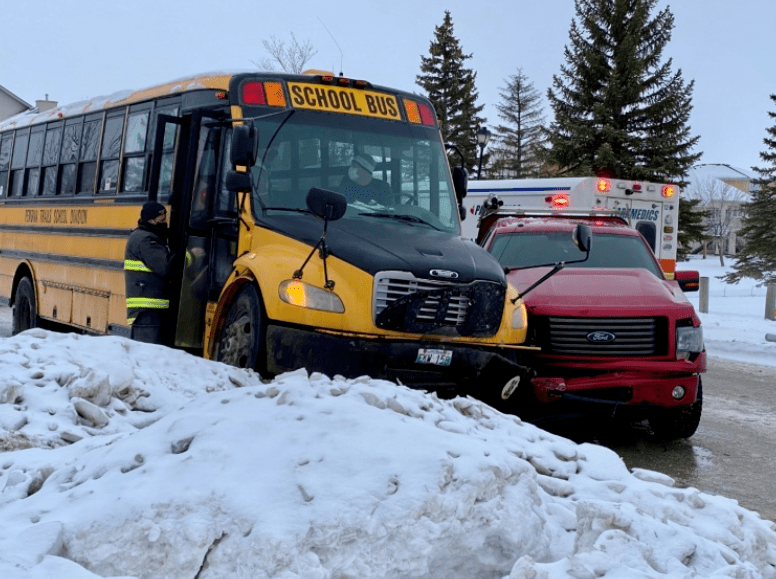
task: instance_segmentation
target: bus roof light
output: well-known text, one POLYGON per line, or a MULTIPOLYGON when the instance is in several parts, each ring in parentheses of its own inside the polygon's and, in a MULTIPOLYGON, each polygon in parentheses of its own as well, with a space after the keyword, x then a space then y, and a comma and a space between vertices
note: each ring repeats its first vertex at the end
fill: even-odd
POLYGON ((597 182, 597 191, 601 193, 608 193, 611 189, 611 183, 609 179, 600 178, 597 182))
POLYGON ((641 193, 642 191, 642 185, 639 183, 633 183, 632 187, 632 191, 635 193, 641 193))
POLYGON ((266 97, 263 84, 257 81, 248 81, 243 85, 242 92, 243 102, 248 105, 266 105, 267 103, 266 97))
POLYGON ((404 99, 404 105, 407 116, 408 121, 415 124, 421 124, 421 117, 417 102, 408 99, 404 99))
POLYGON ((673 197, 675 193, 675 186, 671 185, 665 185, 662 189, 662 196, 668 198, 673 197))
POLYGON ((370 85, 367 81, 363 80, 355 80, 354 82, 354 86, 358 88, 366 88, 370 85))
POLYGON ((430 107, 423 103, 418 103, 419 110, 422 124, 429 126, 435 126, 435 121, 434 114, 430 107))
POLYGON ((342 86, 349 86, 350 84, 350 79, 342 77, 339 77, 337 80, 338 84, 342 86))
POLYGON ((265 82, 264 85, 267 103, 269 106, 278 106, 283 107, 287 106, 282 83, 278 82, 265 82))

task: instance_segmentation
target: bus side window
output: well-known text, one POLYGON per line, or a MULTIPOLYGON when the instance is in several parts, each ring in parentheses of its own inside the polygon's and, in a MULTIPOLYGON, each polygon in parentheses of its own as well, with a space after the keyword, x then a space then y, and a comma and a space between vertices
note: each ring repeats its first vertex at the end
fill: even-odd
POLYGON ((636 224, 635 228, 645 239, 653 251, 653 253, 657 254, 656 241, 657 236, 656 227, 654 223, 645 221, 641 221, 636 224))
POLYGON ((108 193, 117 191, 118 177, 119 159, 121 148, 122 135, 124 124, 124 110, 120 115, 108 117, 105 123, 100 158, 100 172, 98 193, 108 193))
POLYGON ((4 197, 7 192, 6 187, 7 187, 8 173, 10 162, 12 139, 12 132, 8 132, 0 136, 0 197, 4 197))
POLYGON ((102 120, 101 115, 96 118, 94 117, 89 118, 84 122, 82 139, 81 140, 76 192, 81 193, 93 193, 95 188, 95 180, 97 167, 96 163, 99 146, 99 137, 102 124, 102 120))
POLYGON ((131 111, 128 117, 124 145, 122 168, 122 192, 135 192, 142 191, 145 182, 146 160, 145 153, 148 133, 149 111, 146 107, 143 111, 131 111))
POLYGON ((16 197, 22 196, 24 185, 25 164, 27 153, 27 148, 29 141, 29 129, 20 129, 15 132, 15 136, 11 161, 11 176, 9 190, 9 195, 16 197))
POLYGON ((73 195, 76 191, 76 187, 77 165, 83 126, 83 118, 78 118, 73 120, 68 120, 65 125, 60 158, 59 175, 57 195, 73 195))

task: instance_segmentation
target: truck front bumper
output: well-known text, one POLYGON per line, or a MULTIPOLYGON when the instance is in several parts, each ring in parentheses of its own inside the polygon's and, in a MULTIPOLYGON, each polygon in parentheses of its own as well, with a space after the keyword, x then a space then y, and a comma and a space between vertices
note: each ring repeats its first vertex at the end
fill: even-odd
POLYGON ((612 404, 634 406, 648 405, 652 406, 671 407, 687 406, 695 402, 697 396, 699 380, 698 374, 682 375, 658 375, 624 371, 607 373, 591 376, 567 378, 553 377, 536 377, 532 379, 533 392, 538 401, 545 404, 560 400, 587 402, 594 404, 612 404), (674 393, 683 393, 682 397, 676 397, 674 393))

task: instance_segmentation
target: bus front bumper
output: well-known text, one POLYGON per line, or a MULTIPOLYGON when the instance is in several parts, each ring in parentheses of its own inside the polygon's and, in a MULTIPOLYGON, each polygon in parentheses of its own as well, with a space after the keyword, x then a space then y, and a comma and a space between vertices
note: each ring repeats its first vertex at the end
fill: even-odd
POLYGON ((523 378, 529 373, 528 368, 520 364, 515 350, 500 351, 465 344, 414 341, 374 340, 359 337, 335 335, 289 327, 269 326, 267 330, 267 368, 272 375, 305 367, 310 372, 320 372, 329 376, 341 375, 347 378, 355 378, 363 375, 397 382, 409 387, 428 390, 450 395, 470 395, 480 398, 499 397, 505 384, 516 377, 523 378))

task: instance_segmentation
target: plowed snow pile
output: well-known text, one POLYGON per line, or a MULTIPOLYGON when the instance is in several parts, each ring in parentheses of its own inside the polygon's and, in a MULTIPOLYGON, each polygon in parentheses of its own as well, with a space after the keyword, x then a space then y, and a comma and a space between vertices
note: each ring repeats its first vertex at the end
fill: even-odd
POLYGON ((346 380, 298 371, 264 384, 257 374, 198 359, 180 352, 112 337, 92 338, 33 330, 0 341, 0 575, 3 579, 125 577, 148 578, 408 579, 495 578, 745 578, 776 577, 776 532, 773 525, 729 499, 673 487, 671 478, 651 471, 630 472, 612 451, 590 444, 577 445, 469 399, 440 400, 433 396, 369 378, 346 380))

